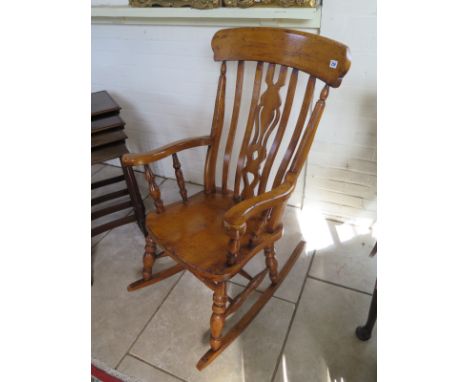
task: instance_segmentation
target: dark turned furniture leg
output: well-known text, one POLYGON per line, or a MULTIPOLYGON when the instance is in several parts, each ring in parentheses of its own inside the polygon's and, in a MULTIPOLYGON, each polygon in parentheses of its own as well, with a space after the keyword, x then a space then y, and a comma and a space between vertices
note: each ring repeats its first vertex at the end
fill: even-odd
POLYGON ((360 326, 356 328, 356 336, 362 341, 368 341, 371 337, 373 328, 376 321, 377 315, 377 282, 376 282, 369 311, 367 321, 364 326, 360 326))
POLYGON ((147 231, 145 225, 145 208, 141 197, 133 170, 131 166, 125 167, 122 162, 122 158, 120 158, 120 161, 127 185, 134 209, 138 225, 140 229, 145 237, 147 236, 147 231))
MULTIPOLYGON (((374 290, 366 324, 364 326, 360 326, 356 328, 356 335, 360 340, 365 341, 371 338, 372 332, 377 316, 377 279, 376 281, 374 290)), ((375 256, 377 252, 377 242, 376 242, 370 254, 371 257, 375 256)))

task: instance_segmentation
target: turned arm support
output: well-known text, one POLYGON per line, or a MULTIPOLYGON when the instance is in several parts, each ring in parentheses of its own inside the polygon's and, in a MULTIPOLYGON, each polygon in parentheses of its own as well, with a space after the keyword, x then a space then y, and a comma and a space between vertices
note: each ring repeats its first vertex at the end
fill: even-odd
POLYGON ((202 136, 198 137, 183 139, 161 147, 144 153, 133 153, 123 154, 122 161, 125 166, 129 166, 146 165, 164 158, 181 151, 196 147, 209 145, 213 142, 211 136, 202 136))
POLYGON ((163 213, 165 209, 161 197, 161 193, 156 181, 156 177, 149 165, 151 163, 172 155, 173 159, 173 164, 175 171, 177 181, 183 201, 187 202, 187 193, 179 160, 177 156, 177 153, 183 150, 200 146, 209 145, 213 142, 210 136, 201 136, 177 141, 154 150, 149 151, 145 153, 133 154, 125 154, 122 158, 123 165, 127 167, 130 166, 143 165, 145 170, 145 177, 149 185, 150 196, 152 197, 155 207, 156 213, 163 213))
POLYGON ((245 230, 246 222, 251 218, 270 208, 278 206, 285 202, 289 197, 293 191, 295 186, 295 182, 289 174, 284 183, 268 192, 262 194, 245 200, 231 207, 224 215, 224 224, 227 230, 245 230))
POLYGON ((229 245, 228 261, 231 265, 235 263, 240 247, 240 239, 246 231, 247 225, 247 221, 251 218, 260 214, 268 209, 277 207, 280 211, 293 191, 295 187, 295 176, 292 174, 288 174, 284 183, 268 192, 252 198, 247 199, 230 208, 224 215, 224 225, 226 232, 231 239, 229 245))

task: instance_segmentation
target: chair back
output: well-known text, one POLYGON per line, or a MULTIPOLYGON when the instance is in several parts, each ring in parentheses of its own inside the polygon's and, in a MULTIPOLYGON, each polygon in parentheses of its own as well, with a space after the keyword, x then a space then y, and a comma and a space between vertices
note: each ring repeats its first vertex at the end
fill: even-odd
POLYGON ((330 87, 339 87, 351 64, 349 50, 345 45, 324 37, 304 32, 274 28, 237 28, 217 31, 212 40, 214 60, 222 62, 211 132, 213 143, 208 151, 205 169, 205 188, 207 192, 216 192, 216 179, 220 180, 222 193, 233 191, 233 198, 238 201, 260 194, 281 184, 289 172, 295 182, 305 162, 323 112, 330 87), (228 61, 237 63, 235 89, 231 108, 226 108, 226 82, 228 61), (249 62, 254 62, 253 83, 250 101, 246 100, 244 89, 247 85, 245 79, 249 62), (311 111, 317 80, 322 81, 323 86, 311 111), (296 121, 290 121, 295 99, 300 106, 296 121), (302 97, 296 97, 296 87, 302 81, 306 84, 302 97), (229 121, 225 121, 226 109, 231 110, 229 121), (238 123, 241 115, 247 115, 245 122, 238 123), (221 144, 224 152, 218 162, 218 157, 221 144), (294 129, 286 129, 289 124, 294 125, 294 129), (277 157, 278 152, 283 153, 281 158, 277 157))

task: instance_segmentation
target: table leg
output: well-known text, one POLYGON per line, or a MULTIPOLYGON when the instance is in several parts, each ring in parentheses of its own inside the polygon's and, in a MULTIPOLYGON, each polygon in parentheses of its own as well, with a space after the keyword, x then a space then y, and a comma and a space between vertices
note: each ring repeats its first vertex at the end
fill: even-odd
POLYGON ((141 197, 133 170, 131 166, 125 167, 122 162, 122 158, 120 158, 122 168, 125 178, 134 209, 138 226, 146 238, 147 232, 145 225, 145 208, 141 197))
POLYGON ((377 315, 377 282, 376 282, 369 311, 367 321, 364 326, 359 326, 356 330, 356 336, 362 341, 366 341, 371 338, 373 328, 376 321, 377 315))

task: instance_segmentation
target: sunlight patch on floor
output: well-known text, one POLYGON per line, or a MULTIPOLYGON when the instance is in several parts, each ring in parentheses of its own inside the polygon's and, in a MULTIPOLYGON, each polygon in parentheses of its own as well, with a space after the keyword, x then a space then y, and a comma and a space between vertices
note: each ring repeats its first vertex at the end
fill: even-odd
POLYGON ((282 366, 283 382, 289 382, 287 375, 287 369, 286 358, 284 354, 282 356, 282 366))
POLYGON ((350 240, 354 237, 356 236, 356 235, 355 231, 351 225, 344 223, 345 224, 340 224, 335 226, 335 227, 340 243, 350 240))
POLYGON ((333 244, 333 240, 326 220, 322 213, 317 208, 306 206, 301 210, 297 209, 296 214, 302 234, 307 243, 306 249, 307 251, 316 250, 327 247, 333 244))
POLYGON ((375 239, 377 234, 376 224, 372 225, 372 221, 366 218, 356 219, 351 223, 347 222, 339 223, 329 220, 320 210, 317 206, 307 205, 301 210, 297 209, 296 214, 302 234, 307 243, 306 251, 318 250, 335 245, 336 246, 340 244, 351 240, 357 236, 371 234, 375 239), (330 227, 333 223, 333 229, 330 227))
POLYGON ((245 372, 244 357, 244 353, 241 347, 241 376, 242 382, 246 382, 245 372))

